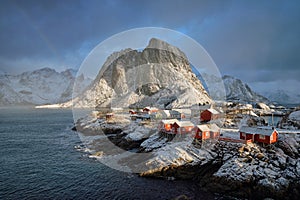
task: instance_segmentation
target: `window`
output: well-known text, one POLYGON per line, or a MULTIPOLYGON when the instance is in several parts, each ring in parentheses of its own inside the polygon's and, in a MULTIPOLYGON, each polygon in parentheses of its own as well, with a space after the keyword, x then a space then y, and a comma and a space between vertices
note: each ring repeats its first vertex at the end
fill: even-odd
POLYGON ((259 135, 259 139, 264 140, 265 140, 265 136, 263 135, 259 135))
POLYGON ((205 134, 207 138, 208 137, 210 136, 210 132, 206 132, 205 134))

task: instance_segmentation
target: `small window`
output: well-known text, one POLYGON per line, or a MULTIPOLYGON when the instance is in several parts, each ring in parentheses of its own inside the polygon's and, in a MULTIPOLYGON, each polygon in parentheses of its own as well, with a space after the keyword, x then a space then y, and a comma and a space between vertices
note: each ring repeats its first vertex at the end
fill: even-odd
POLYGON ((259 135, 259 139, 265 140, 265 136, 263 135, 259 135))
POLYGON ((210 132, 206 132, 205 136, 206 134, 206 137, 209 137, 210 136, 210 132))

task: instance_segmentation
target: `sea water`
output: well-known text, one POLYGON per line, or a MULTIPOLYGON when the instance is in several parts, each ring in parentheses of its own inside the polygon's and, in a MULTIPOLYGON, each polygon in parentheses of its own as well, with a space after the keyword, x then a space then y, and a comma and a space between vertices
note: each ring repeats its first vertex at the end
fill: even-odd
POLYGON ((214 199, 215 195, 203 191, 195 182, 178 180, 172 181, 157 179, 142 178, 136 175, 117 171, 106 166, 96 160, 88 158, 87 154, 76 150, 74 146, 82 144, 76 132, 71 131, 73 124, 72 110, 50 109, 16 108, 2 108, 0 111, 0 199, 173 199, 181 195, 185 196, 192 199, 214 199))

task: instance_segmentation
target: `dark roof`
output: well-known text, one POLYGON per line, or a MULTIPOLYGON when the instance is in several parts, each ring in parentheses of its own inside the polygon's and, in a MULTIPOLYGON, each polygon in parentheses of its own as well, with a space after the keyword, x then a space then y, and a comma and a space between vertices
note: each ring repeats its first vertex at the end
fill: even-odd
POLYGON ((238 130, 241 132, 249 134, 258 134, 262 135, 271 136, 274 131, 278 132, 276 131, 278 130, 271 128, 273 127, 253 127, 243 126, 238 130))

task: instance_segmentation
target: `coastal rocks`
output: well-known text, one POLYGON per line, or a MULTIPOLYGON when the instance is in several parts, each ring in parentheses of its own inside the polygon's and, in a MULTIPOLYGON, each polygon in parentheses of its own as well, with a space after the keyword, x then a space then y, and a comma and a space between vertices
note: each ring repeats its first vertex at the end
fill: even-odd
POLYGON ((297 182, 299 175, 299 171, 297 171, 296 162, 294 159, 285 154, 283 150, 279 148, 273 147, 264 148, 256 144, 250 145, 243 145, 235 150, 239 153, 229 158, 223 159, 223 163, 217 172, 212 175, 211 180, 206 186, 211 190, 216 192, 218 191, 222 191, 233 196, 237 196, 241 198, 265 198, 269 197, 277 199, 283 198, 292 199, 295 197, 289 192, 299 189, 299 181, 297 182))
POLYGON ((296 129, 300 129, 300 110, 296 110, 296 111, 291 112, 286 116, 282 119, 281 124, 280 124, 282 128, 296 129))
MULTIPOLYGON (((299 153, 300 143, 300 135, 296 133, 280 135, 280 140, 277 144, 265 145, 253 143, 247 144, 220 141, 200 143, 196 145, 191 137, 175 137, 170 139, 157 132, 155 123, 142 124, 134 122, 121 124, 110 124, 100 119, 87 118, 87 119, 79 121, 82 129, 98 130, 100 127, 111 142, 125 150, 135 150, 140 157, 136 158, 127 157, 123 157, 122 164, 129 166, 132 170, 139 169, 138 175, 146 177, 156 177, 168 179, 192 179, 199 184, 200 188, 205 188, 211 191, 241 198, 253 198, 294 199, 294 195, 299 195, 300 165, 299 153)), ((107 148, 101 138, 89 144, 92 146, 97 146, 97 148, 93 148, 93 152, 97 153, 107 148)), ((102 152, 101 159, 109 158, 107 152, 102 152)), ((119 152, 113 152, 115 156, 119 152)))
POLYGON ((211 152, 201 149, 194 148, 188 140, 179 142, 170 143, 158 149, 153 150, 153 157, 147 161, 147 166, 151 169, 144 172, 140 173, 140 176, 149 177, 174 177, 180 179, 194 179, 196 174, 205 174, 205 172, 212 168, 212 164, 214 159, 217 155, 211 152))

